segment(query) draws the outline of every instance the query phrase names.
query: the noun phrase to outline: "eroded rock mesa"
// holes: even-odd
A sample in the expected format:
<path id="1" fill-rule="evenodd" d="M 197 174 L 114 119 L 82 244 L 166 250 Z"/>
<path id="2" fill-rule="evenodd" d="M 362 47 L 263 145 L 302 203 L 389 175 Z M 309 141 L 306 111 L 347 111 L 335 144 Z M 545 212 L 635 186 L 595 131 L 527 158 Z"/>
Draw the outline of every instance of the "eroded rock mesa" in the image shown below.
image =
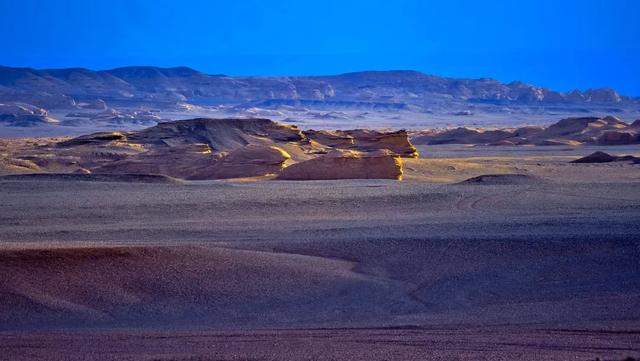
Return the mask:
<path id="1" fill-rule="evenodd" d="M 387 132 L 363 130 L 341 131 L 316 131 L 302 132 L 296 126 L 286 125 L 266 119 L 210 119 L 200 118 L 162 123 L 139 131 L 123 132 L 101 132 L 69 139 L 49 140 L 37 145 L 23 142 L 20 146 L 7 144 L 6 149 L 2 154 L 0 173 L 26 173 L 127 174 L 156 174 L 185 179 L 217 179 L 274 176 L 281 173 L 280 179 L 323 179 L 368 178 L 400 179 L 402 174 L 402 164 L 399 157 L 416 157 L 417 153 L 405 131 Z M 312 172 L 302 171 L 313 163 L 317 168 Z"/>

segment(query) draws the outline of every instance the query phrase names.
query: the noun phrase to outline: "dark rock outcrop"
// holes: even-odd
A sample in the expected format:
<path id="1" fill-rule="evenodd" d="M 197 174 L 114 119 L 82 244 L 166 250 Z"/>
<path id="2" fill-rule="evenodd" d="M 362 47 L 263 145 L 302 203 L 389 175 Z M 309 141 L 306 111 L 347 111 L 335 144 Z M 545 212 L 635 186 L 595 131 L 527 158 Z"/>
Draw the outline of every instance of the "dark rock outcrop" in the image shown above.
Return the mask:
<path id="1" fill-rule="evenodd" d="M 601 151 L 597 151 L 587 156 L 571 161 L 571 163 L 598 163 L 621 162 L 630 162 L 634 164 L 640 164 L 640 157 L 630 156 L 632 155 L 620 156 L 611 155 Z"/>
<path id="2" fill-rule="evenodd" d="M 457 184 L 468 184 L 491 185 L 516 185 L 539 184 L 545 181 L 531 175 L 523 174 L 489 174 L 487 175 L 483 175 L 470 178 Z"/>
<path id="3" fill-rule="evenodd" d="M 127 139 L 126 135 L 121 132 L 100 132 L 81 136 L 57 143 L 56 145 L 59 147 L 71 147 L 84 145 L 97 144 L 104 144 L 108 142 L 117 141 L 126 141 Z"/>
<path id="4" fill-rule="evenodd" d="M 597 143 L 603 145 L 616 145 L 635 144 L 640 143 L 640 136 L 634 132 L 628 131 L 607 131 L 600 135 L 597 139 Z"/>

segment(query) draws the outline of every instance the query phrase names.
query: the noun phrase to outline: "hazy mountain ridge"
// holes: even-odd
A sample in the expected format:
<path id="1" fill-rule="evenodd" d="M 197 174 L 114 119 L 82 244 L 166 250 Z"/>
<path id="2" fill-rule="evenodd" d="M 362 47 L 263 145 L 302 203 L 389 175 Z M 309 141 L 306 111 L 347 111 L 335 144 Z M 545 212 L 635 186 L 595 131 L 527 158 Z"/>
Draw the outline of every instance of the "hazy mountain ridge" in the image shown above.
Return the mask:
<path id="1" fill-rule="evenodd" d="M 609 88 L 593 89 L 563 93 L 519 82 L 503 83 L 493 79 L 460 79 L 440 77 L 413 71 L 367 71 L 328 76 L 264 77 L 236 77 L 221 75 L 209 75 L 186 67 L 164 68 L 145 66 L 133 66 L 100 71 L 96 71 L 80 68 L 54 69 L 41 69 L 0 67 L 0 101 L 20 101 L 44 107 L 58 107 L 73 106 L 75 102 L 90 99 L 102 99 L 106 101 L 179 102 L 218 104 L 256 102 L 268 100 L 313 100 L 318 101 L 404 104 L 423 108 L 449 102 L 497 102 L 507 104 L 567 104 L 571 105 L 608 104 L 639 104 L 638 99 L 624 96 Z"/>
<path id="2" fill-rule="evenodd" d="M 441 77 L 410 70 L 367 71 L 325 76 L 290 76 L 240 77 L 206 74 L 187 67 L 164 68 L 149 66 L 133 66 L 97 71 L 81 68 L 47 69 L 0 67 L 0 137 L 70 135 L 97 131 L 130 130 L 168 120 L 188 119 L 198 117 L 221 118 L 268 118 L 308 129 L 411 129 L 416 130 L 462 126 L 498 127 L 502 128 L 535 125 L 545 126 L 564 118 L 575 117 L 603 117 L 609 114 L 630 122 L 640 118 L 640 99 L 620 95 L 615 90 L 605 88 L 563 93 L 519 82 L 503 83 L 493 79 L 460 79 Z M 19 109 L 38 109 L 37 114 L 22 114 Z M 30 127 L 28 135 L 19 128 Z"/>

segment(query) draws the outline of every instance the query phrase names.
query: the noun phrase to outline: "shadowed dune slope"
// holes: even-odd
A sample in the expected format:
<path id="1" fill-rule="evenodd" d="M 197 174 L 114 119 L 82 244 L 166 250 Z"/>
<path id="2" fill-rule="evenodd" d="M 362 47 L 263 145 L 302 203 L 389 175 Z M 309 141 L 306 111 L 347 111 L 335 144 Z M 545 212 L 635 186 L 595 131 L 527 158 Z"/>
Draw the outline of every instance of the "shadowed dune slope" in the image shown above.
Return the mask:
<path id="1" fill-rule="evenodd" d="M 361 327 L 387 325 L 450 325 L 605 324 L 615 321 L 637 321 L 640 317 L 640 267 L 637 262 L 640 253 L 637 242 L 576 241 L 456 241 L 398 240 L 377 243 L 340 241 L 292 243 L 271 242 L 236 246 L 255 250 L 206 247 L 146 247 L 70 248 L 4 250 L 0 252 L 0 271 L 4 276 L 0 286 L 0 323 L 5 330 L 92 327 L 170 327 L 175 328 L 214 327 L 218 329 L 255 328 Z"/>
<path id="2" fill-rule="evenodd" d="M 134 326 L 139 327 L 162 325 L 175 327 L 204 325 L 222 327 L 280 326 L 323 323 L 327 321 L 347 323 L 385 316 L 391 310 L 407 310 L 412 301 L 406 300 L 407 306 L 402 306 L 402 296 L 398 287 L 351 271 L 351 262 L 307 256 L 215 248 L 175 247 L 133 247 L 93 248 L 82 248 L 8 250 L 0 251 L 0 272 L 4 275 L 0 284 L 0 324 L 3 329 L 62 327 Z"/>

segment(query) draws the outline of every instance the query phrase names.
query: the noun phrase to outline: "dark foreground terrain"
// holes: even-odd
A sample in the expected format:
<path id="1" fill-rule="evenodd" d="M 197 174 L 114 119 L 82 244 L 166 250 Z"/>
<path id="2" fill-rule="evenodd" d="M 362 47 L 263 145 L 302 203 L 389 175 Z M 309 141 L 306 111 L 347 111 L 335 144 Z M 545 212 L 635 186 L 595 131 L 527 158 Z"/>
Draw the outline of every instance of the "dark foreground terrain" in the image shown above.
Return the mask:
<path id="1" fill-rule="evenodd" d="M 241 182 L 217 181 L 168 183 L 103 182 L 68 179 L 3 179 L 0 183 L 0 360 L 279 360 L 569 360 L 620 359 L 640 356 L 640 188 L 634 168 L 620 174 L 621 165 L 589 165 L 566 166 L 577 174 L 611 174 L 609 181 L 580 181 L 551 172 L 552 177 L 490 177 L 480 182 L 437 184 L 415 181 L 285 181 Z"/>
<path id="2" fill-rule="evenodd" d="M 528 329 L 507 327 L 497 328 L 456 328 L 447 329 L 383 329 L 379 328 L 359 329 L 277 330 L 225 332 L 215 331 L 193 331 L 187 332 L 166 330 L 145 332 L 127 331 L 41 333 L 31 334 L 14 334 L 2 336 L 4 356 L 7 360 L 166 360 L 200 360 L 205 361 L 238 360 L 445 360 L 489 360 L 493 361 L 528 360 L 595 360 L 594 355 L 611 355 L 611 360 L 623 360 L 622 355 L 638 354 L 640 335 L 636 332 L 615 331 Z"/>

